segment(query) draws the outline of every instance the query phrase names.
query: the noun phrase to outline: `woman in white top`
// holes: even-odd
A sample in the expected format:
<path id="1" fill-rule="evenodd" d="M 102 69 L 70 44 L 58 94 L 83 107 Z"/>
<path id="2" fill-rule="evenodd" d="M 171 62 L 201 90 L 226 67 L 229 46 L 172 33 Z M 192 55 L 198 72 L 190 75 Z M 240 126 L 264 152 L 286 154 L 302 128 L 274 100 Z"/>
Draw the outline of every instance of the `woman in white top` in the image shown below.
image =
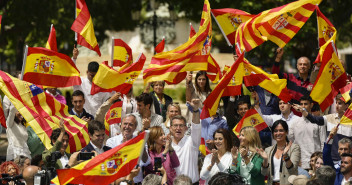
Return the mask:
<path id="1" fill-rule="evenodd" d="M 166 128 L 170 129 L 170 125 L 171 125 L 170 121 L 173 117 L 177 115 L 181 115 L 181 109 L 178 103 L 173 103 L 169 104 L 169 105 L 167 109 L 166 116 L 166 121 L 164 123 L 166 127 Z"/>
<path id="2" fill-rule="evenodd" d="M 233 158 L 231 152 L 232 145 L 232 141 L 230 133 L 228 130 L 220 128 L 221 129 L 216 130 L 213 135 L 214 139 L 215 149 L 212 150 L 212 154 L 209 154 L 205 157 L 202 169 L 201 168 L 200 177 L 201 179 L 205 180 L 205 184 L 209 184 L 208 183 L 212 176 L 218 173 L 219 172 L 227 172 L 232 163 Z"/>
<path id="3" fill-rule="evenodd" d="M 15 105 L 11 104 L 9 114 L 6 121 L 7 131 L 8 144 L 7 153 L 6 159 L 7 161 L 15 159 L 16 157 L 22 155 L 31 158 L 31 152 L 30 152 L 27 144 L 28 136 L 27 130 L 24 124 L 25 120 L 22 116 L 17 110 L 14 106 Z"/>

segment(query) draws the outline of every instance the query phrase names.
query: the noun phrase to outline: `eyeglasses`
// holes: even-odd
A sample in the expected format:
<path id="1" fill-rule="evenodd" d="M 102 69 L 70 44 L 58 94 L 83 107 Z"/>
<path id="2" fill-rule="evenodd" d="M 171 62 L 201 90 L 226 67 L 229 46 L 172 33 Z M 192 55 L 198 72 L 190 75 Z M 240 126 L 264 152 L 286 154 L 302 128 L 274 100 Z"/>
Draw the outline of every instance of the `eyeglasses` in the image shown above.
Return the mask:
<path id="1" fill-rule="evenodd" d="M 182 125 L 184 124 L 180 125 L 172 125 L 172 127 L 177 128 L 182 128 L 186 126 L 187 125 Z"/>

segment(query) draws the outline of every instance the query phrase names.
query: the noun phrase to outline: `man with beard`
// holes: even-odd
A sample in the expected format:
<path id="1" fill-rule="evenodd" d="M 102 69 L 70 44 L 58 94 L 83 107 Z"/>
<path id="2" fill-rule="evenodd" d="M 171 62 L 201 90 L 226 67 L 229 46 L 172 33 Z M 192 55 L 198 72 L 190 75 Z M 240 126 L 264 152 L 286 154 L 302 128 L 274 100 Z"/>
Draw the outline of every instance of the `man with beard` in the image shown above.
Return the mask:
<path id="1" fill-rule="evenodd" d="M 348 153 L 343 153 L 341 157 L 342 157 L 340 173 L 338 172 L 337 172 L 335 181 L 335 185 L 345 185 L 345 183 L 352 181 L 352 154 Z"/>

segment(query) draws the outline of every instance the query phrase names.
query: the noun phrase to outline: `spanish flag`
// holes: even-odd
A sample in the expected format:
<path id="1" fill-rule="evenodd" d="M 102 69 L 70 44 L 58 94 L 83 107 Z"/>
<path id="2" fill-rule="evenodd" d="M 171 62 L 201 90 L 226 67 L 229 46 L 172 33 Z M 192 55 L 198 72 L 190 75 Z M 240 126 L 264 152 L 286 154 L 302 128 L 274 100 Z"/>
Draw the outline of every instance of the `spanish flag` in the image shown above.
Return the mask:
<path id="1" fill-rule="evenodd" d="M 121 114 L 123 102 L 122 101 L 118 101 L 112 105 L 108 111 L 105 116 L 105 123 L 106 133 L 109 137 L 109 126 L 113 124 L 117 124 L 121 122 Z"/>
<path id="2" fill-rule="evenodd" d="M 352 126 L 352 103 L 345 112 L 340 121 L 340 124 L 345 125 Z"/>
<path id="3" fill-rule="evenodd" d="M 99 70 L 98 71 L 93 79 L 92 83 L 91 94 L 93 95 L 99 92 L 111 92 L 113 91 L 120 92 L 123 94 L 127 94 L 143 68 L 146 58 L 142 52 L 136 62 L 130 65 L 131 64 L 126 64 L 119 69 L 118 71 L 109 66 L 105 64 L 100 64 Z"/>
<path id="4" fill-rule="evenodd" d="M 58 123 L 62 117 L 65 121 L 65 129 L 69 136 L 69 146 L 66 152 L 71 153 L 79 150 L 86 146 L 89 142 L 87 123 L 74 115 L 69 115 L 67 106 L 59 102 L 53 97 L 46 93 L 34 84 L 17 79 L 2 71 L 0 71 L 0 89 L 9 99 L 31 127 L 41 140 L 46 148 L 49 149 L 52 147 L 50 137 L 54 129 L 58 128 Z"/>
<path id="5" fill-rule="evenodd" d="M 30 47 L 26 46 L 27 54 L 25 57 L 24 62 L 23 80 L 39 85 L 42 85 L 54 87 L 68 87 L 81 84 L 80 73 L 76 66 L 69 56 L 48 49 L 37 47 Z"/>
<path id="6" fill-rule="evenodd" d="M 46 44 L 46 48 L 50 50 L 52 50 L 56 52 L 58 52 L 57 45 L 56 36 L 56 32 L 54 27 L 52 23 L 51 27 L 50 32 L 47 43 Z"/>
<path id="7" fill-rule="evenodd" d="M 3 109 L 1 101 L 1 97 L 0 100 L 0 122 L 1 126 L 4 126 L 2 127 L 7 128 L 6 123 L 6 121 Z"/>
<path id="8" fill-rule="evenodd" d="M 203 138 L 201 138 L 201 143 L 199 147 L 199 151 L 205 156 L 211 153 L 209 149 L 206 147 L 205 143 L 205 139 Z"/>
<path id="9" fill-rule="evenodd" d="M 94 31 L 93 22 L 87 6 L 85 0 L 76 0 L 76 18 L 74 22 L 71 27 L 71 30 L 75 31 L 77 34 L 77 43 L 87 48 L 95 51 L 100 57 L 101 55 L 100 51 Z"/>
<path id="10" fill-rule="evenodd" d="M 265 123 L 263 119 L 258 112 L 254 109 L 249 109 L 237 125 L 234 127 L 233 132 L 238 136 L 239 136 L 240 130 L 245 127 L 253 127 L 259 132 L 269 126 Z"/>
<path id="11" fill-rule="evenodd" d="M 335 45 L 333 41 L 329 41 L 322 46 L 319 51 L 320 58 L 321 64 L 317 78 L 314 84 L 310 95 L 314 101 L 318 102 L 322 111 L 323 111 L 333 103 L 334 97 L 338 94 L 338 90 L 342 88 L 346 85 L 347 76 L 345 70 L 338 57 L 336 51 Z"/>
<path id="12" fill-rule="evenodd" d="M 350 83 L 348 84 L 339 90 L 342 96 L 343 100 L 345 103 L 349 101 L 351 99 L 350 96 L 350 92 L 352 88 L 352 83 Z"/>
<path id="13" fill-rule="evenodd" d="M 116 147 L 97 156 L 90 160 L 88 160 L 77 165 L 70 169 L 63 169 L 57 170 L 59 184 L 77 184 L 96 185 L 94 184 L 106 185 L 111 183 L 117 179 L 127 176 L 131 171 L 138 163 L 139 159 L 142 154 L 145 144 L 146 138 L 146 134 L 147 133 L 143 132 L 136 137 Z"/>
<path id="14" fill-rule="evenodd" d="M 223 8 L 225 9 L 212 9 L 211 11 L 213 16 L 229 46 L 233 46 L 235 43 L 236 32 L 239 27 L 239 25 L 247 21 L 251 18 L 255 16 L 241 10 L 228 8 Z"/>
<path id="15" fill-rule="evenodd" d="M 318 27 L 318 32 L 319 40 L 318 38 L 319 46 L 320 47 L 322 46 L 332 38 L 335 43 L 336 35 L 336 30 L 332 23 L 330 22 L 320 10 L 318 6 L 316 6 L 316 10 Z"/>
<path id="16" fill-rule="evenodd" d="M 201 112 L 200 118 L 203 119 L 210 117 L 216 114 L 217 109 L 219 105 L 220 99 L 223 96 L 231 96 L 240 95 L 241 93 L 242 80 L 243 74 L 243 64 L 242 60 L 244 59 L 244 54 L 242 54 L 233 64 L 229 71 L 225 74 L 217 85 L 212 92 L 211 92 L 203 103 L 203 108 Z M 228 88 L 229 85 L 232 88 Z"/>
<path id="17" fill-rule="evenodd" d="M 210 5 L 208 1 L 209 0 L 205 0 L 204 3 L 201 21 L 199 30 L 195 36 L 194 36 L 185 43 L 173 50 L 166 52 L 159 53 L 153 56 L 150 64 L 147 69 L 144 70 L 143 78 L 145 84 L 149 82 L 163 80 L 169 84 L 173 84 L 178 83 L 184 79 L 186 74 L 182 72 L 191 71 L 197 71 L 202 70 L 206 72 L 208 64 L 207 60 L 191 60 L 193 56 L 194 56 L 201 51 L 203 47 L 209 40 L 211 36 L 212 30 L 210 12 Z M 183 75 L 178 75 L 181 73 Z"/>
<path id="18" fill-rule="evenodd" d="M 112 58 L 113 63 L 112 66 L 120 67 L 126 64 L 129 64 L 133 62 L 132 50 L 131 49 L 122 39 L 114 39 L 113 37 L 112 45 L 113 43 Z"/>
<path id="19" fill-rule="evenodd" d="M 165 45 L 165 38 L 163 38 L 161 42 L 155 47 L 155 51 L 156 53 L 160 53 L 163 52 Z"/>

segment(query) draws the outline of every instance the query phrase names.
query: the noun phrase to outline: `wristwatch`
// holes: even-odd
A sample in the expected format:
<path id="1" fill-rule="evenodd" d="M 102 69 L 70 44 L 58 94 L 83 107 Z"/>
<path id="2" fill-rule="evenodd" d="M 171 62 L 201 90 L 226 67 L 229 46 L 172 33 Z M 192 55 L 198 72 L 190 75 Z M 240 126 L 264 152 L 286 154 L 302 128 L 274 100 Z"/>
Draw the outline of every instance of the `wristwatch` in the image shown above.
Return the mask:
<path id="1" fill-rule="evenodd" d="M 284 161 L 287 162 L 289 159 L 290 161 L 290 158 L 288 154 L 285 154 L 282 156 Z"/>

